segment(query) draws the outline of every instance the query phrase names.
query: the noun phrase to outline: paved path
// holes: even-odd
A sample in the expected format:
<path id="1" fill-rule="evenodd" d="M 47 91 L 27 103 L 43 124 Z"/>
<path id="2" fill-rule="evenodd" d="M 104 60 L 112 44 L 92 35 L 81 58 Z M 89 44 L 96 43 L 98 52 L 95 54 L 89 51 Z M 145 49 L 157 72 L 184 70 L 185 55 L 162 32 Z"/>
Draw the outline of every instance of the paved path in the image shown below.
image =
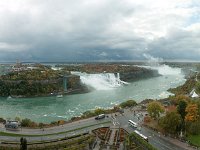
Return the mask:
<path id="1" fill-rule="evenodd" d="M 111 129 L 111 135 L 109 141 L 109 145 L 113 145 L 115 133 L 116 129 Z"/>

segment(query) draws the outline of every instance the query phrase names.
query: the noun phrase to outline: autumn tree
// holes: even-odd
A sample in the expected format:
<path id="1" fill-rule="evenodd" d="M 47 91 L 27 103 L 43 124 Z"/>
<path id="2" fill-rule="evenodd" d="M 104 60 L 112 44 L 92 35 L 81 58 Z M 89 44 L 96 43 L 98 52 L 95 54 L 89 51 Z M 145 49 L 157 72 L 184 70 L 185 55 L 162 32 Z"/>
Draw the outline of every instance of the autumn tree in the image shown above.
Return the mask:
<path id="1" fill-rule="evenodd" d="M 185 121 L 189 122 L 193 122 L 197 121 L 199 115 L 198 114 L 198 105 L 196 104 L 188 104 L 188 106 L 186 108 L 186 113 L 187 113 L 185 117 Z"/>
<path id="2" fill-rule="evenodd" d="M 152 118 L 156 119 L 161 115 L 159 114 L 164 112 L 164 109 L 162 105 L 160 105 L 162 104 L 156 101 L 152 101 L 154 102 L 150 102 L 147 107 L 147 110 L 149 114 Z"/>
<path id="3" fill-rule="evenodd" d="M 174 134 L 178 132 L 179 130 L 180 132 L 181 123 L 182 125 L 182 120 L 181 115 L 174 111 L 175 112 L 170 112 L 165 115 L 167 116 L 162 117 L 159 121 L 160 126 L 166 131 L 169 133 Z"/>
<path id="4" fill-rule="evenodd" d="M 176 105 L 178 105 L 180 101 L 184 101 L 189 102 L 190 100 L 187 96 L 183 95 L 178 95 L 174 97 L 170 97 L 171 101 Z"/>

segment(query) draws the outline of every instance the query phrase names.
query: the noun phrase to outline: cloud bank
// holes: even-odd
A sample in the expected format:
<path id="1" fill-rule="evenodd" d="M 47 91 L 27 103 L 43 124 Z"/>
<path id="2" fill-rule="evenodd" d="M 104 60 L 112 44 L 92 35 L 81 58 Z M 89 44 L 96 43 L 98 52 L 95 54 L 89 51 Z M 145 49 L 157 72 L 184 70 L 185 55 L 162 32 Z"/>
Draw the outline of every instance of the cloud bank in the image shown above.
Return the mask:
<path id="1" fill-rule="evenodd" d="M 169 0 L 165 1 L 153 0 L 142 0 L 138 1 L 128 0 L 75 0 L 44 0 L 0 0 L 0 61 L 13 61 L 17 59 L 24 61 L 101 61 L 140 60 L 145 59 L 144 53 L 167 60 L 179 60 L 184 59 L 195 60 L 199 60 L 200 56 L 200 5 L 198 0 Z"/>

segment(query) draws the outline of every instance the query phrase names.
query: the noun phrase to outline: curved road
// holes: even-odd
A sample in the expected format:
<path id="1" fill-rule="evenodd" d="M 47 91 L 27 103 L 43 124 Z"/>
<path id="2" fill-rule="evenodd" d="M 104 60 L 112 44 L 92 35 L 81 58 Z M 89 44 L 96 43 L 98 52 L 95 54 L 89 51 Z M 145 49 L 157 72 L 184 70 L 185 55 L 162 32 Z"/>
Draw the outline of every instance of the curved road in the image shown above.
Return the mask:
<path id="1" fill-rule="evenodd" d="M 49 128 L 41 129 L 23 129 L 19 131 L 11 131 L 5 130 L 5 128 L 4 127 L 0 128 L 3 132 L 19 134 L 34 135 L 44 135 L 44 136 L 27 137 L 25 138 L 29 141 L 38 141 L 49 140 L 58 139 L 70 136 L 77 134 L 84 133 L 90 131 L 99 127 L 108 126 L 115 126 L 120 127 L 125 129 L 130 133 L 134 131 L 134 129 L 128 125 L 128 120 L 132 120 L 137 123 L 140 124 L 144 117 L 140 116 L 139 115 L 140 120 L 138 120 L 138 115 L 134 116 L 132 111 L 126 109 L 123 115 L 118 114 L 117 116 L 110 114 L 109 117 L 101 120 L 95 120 L 94 117 L 87 119 L 77 121 L 63 125 Z M 162 135 L 149 129 L 142 127 L 141 128 L 141 133 L 148 137 L 149 141 L 150 145 L 151 144 L 159 150 L 193 150 L 193 148 L 189 147 L 186 143 L 180 142 L 181 141 L 169 137 L 165 137 Z M 15 141 L 19 142 L 20 138 L 21 137 L 5 136 L 0 136 L 0 140 L 3 141 Z M 71 131 L 69 130 L 74 130 L 76 131 L 66 132 L 68 133 L 56 134 L 60 132 Z M 55 134 L 53 135 L 45 135 L 46 134 Z M 138 108 L 133 108 L 136 109 Z M 145 113 L 144 111 L 143 114 Z"/>

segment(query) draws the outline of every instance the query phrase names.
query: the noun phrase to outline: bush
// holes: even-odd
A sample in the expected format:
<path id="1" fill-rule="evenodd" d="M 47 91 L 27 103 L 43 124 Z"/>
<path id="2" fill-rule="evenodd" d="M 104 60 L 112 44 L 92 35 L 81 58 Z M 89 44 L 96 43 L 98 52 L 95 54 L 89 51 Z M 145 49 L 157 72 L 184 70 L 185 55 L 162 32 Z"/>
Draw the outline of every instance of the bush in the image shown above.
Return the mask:
<path id="1" fill-rule="evenodd" d="M 139 146 L 143 147 L 143 149 L 153 150 L 157 150 L 157 149 L 153 147 L 153 146 L 143 139 L 138 135 L 137 134 L 133 132 L 133 134 L 132 132 L 129 136 L 130 141 L 136 141 L 134 142 L 138 144 L 136 145 Z"/>
<path id="2" fill-rule="evenodd" d="M 199 121 L 197 122 L 191 123 L 189 127 L 189 133 L 193 135 L 196 135 L 200 134 L 200 122 Z"/>
<path id="3" fill-rule="evenodd" d="M 24 119 L 22 119 L 21 126 L 24 127 L 30 127 L 32 123 L 32 121 L 30 119 L 26 118 Z"/>
<path id="4" fill-rule="evenodd" d="M 0 118 L 0 123 L 6 123 L 6 120 L 2 118 Z"/>
<path id="5" fill-rule="evenodd" d="M 137 103 L 133 100 L 129 100 L 125 102 L 122 102 L 120 105 L 121 108 L 132 107 L 137 105 Z"/>
<path id="6" fill-rule="evenodd" d="M 98 109 L 95 109 L 94 113 L 96 114 L 94 115 L 104 114 L 105 112 L 105 110 L 100 108 L 96 108 Z"/>
<path id="7" fill-rule="evenodd" d="M 59 124 L 55 121 L 53 121 L 49 124 L 53 125 L 57 125 Z"/>
<path id="8" fill-rule="evenodd" d="M 15 121 L 21 121 L 20 117 L 15 117 Z"/>
<path id="9" fill-rule="evenodd" d="M 87 111 L 83 113 L 83 116 L 88 117 L 90 117 L 95 116 L 94 112 L 90 111 Z"/>
<path id="10" fill-rule="evenodd" d="M 46 125 L 43 123 L 39 123 L 39 127 L 42 128 Z"/>
<path id="11" fill-rule="evenodd" d="M 65 121 L 63 120 L 59 120 L 58 123 L 58 125 L 64 125 Z"/>

